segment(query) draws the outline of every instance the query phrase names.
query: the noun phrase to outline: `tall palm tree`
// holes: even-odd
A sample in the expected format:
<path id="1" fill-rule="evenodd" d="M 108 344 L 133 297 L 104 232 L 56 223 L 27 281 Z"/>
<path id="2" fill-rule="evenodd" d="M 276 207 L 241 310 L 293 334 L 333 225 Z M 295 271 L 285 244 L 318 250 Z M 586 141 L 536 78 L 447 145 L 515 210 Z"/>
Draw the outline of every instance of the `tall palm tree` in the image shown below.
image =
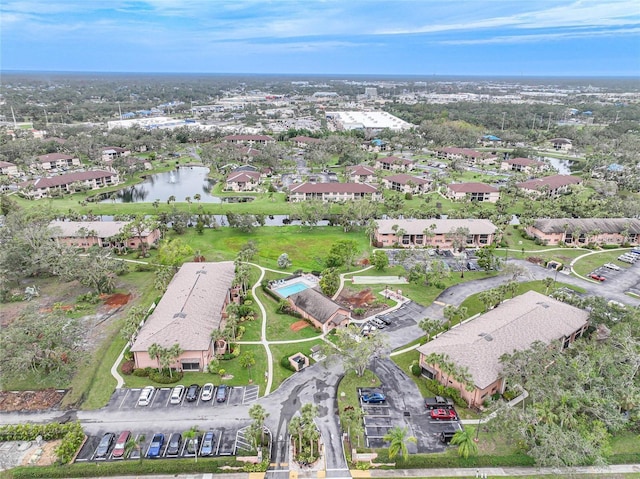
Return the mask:
<path id="1" fill-rule="evenodd" d="M 148 354 L 150 357 L 155 358 L 158 363 L 158 369 L 159 373 L 161 371 L 160 360 L 161 352 L 162 348 L 159 344 L 155 343 L 153 343 L 148 349 Z"/>
<path id="2" fill-rule="evenodd" d="M 416 443 L 417 439 L 413 436 L 409 436 L 408 428 L 403 428 L 396 426 L 388 431 L 388 433 L 383 436 L 383 440 L 390 442 L 389 449 L 389 458 L 392 459 L 396 457 L 400 453 L 405 461 L 408 459 L 408 452 L 407 443 Z"/>
<path id="3" fill-rule="evenodd" d="M 264 424 L 266 419 L 269 415 L 264 408 L 264 407 L 259 404 L 254 404 L 249 410 L 249 415 L 254 421 L 257 427 L 261 432 L 261 444 L 264 444 Z"/>
<path id="4" fill-rule="evenodd" d="M 468 458 L 471 454 L 471 456 L 475 456 L 478 451 L 478 447 L 474 439 L 474 430 L 468 426 L 467 428 L 457 431 L 454 435 L 451 441 L 451 444 L 458 445 L 458 455 L 461 457 Z"/>

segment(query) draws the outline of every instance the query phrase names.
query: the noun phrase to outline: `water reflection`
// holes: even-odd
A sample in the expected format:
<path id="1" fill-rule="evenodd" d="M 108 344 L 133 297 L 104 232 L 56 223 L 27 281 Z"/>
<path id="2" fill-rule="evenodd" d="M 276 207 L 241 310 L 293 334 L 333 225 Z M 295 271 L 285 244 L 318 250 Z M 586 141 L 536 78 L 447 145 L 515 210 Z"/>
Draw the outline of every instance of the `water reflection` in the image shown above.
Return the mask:
<path id="1" fill-rule="evenodd" d="M 192 166 L 181 168 L 167 172 L 150 175 L 141 183 L 122 189 L 115 193 L 115 199 L 106 199 L 101 202 L 135 203 L 140 202 L 152 202 L 156 200 L 166 202 L 172 197 L 177 202 L 184 202 L 188 196 L 195 203 L 194 197 L 197 193 L 201 196 L 199 203 L 221 203 L 221 198 L 210 194 L 214 182 L 207 177 L 209 169 L 205 167 Z"/>
<path id="2" fill-rule="evenodd" d="M 571 160 L 554 158 L 555 157 L 543 157 L 552 167 L 558 171 L 558 174 L 565 175 L 571 175 L 571 167 L 573 163 Z"/>

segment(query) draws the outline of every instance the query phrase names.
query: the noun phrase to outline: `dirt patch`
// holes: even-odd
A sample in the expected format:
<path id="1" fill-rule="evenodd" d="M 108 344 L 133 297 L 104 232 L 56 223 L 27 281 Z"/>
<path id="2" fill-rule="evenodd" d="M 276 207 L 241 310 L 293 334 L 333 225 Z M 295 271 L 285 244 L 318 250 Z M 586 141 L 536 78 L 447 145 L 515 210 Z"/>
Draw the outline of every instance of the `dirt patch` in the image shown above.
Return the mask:
<path id="1" fill-rule="evenodd" d="M 53 389 L 45 389 L 36 391 L 20 391 L 16 392 L 6 391 L 0 391 L 0 410 L 5 412 L 28 411 L 35 411 L 46 410 L 56 406 L 63 398 L 65 391 L 60 391 Z"/>
<path id="2" fill-rule="evenodd" d="M 25 466 L 31 465 L 40 466 L 48 466 L 54 464 L 56 460 L 55 450 L 63 440 L 59 439 L 53 441 L 49 441 L 39 446 L 35 446 L 29 449 L 22 459 L 22 465 Z"/>
<path id="3" fill-rule="evenodd" d="M 102 299 L 105 305 L 110 307 L 115 308 L 126 305 L 131 299 L 131 294 L 116 293 L 111 295 L 101 295 L 100 299 Z"/>
<path id="4" fill-rule="evenodd" d="M 353 317 L 360 318 L 378 314 L 389 307 L 379 298 L 374 294 L 370 288 L 358 291 L 355 291 L 345 288 L 341 293 L 337 300 L 337 303 L 351 310 Z M 358 310 L 362 312 L 362 314 L 355 314 L 353 310 Z"/>
<path id="5" fill-rule="evenodd" d="M 295 332 L 299 331 L 304 328 L 309 326 L 309 324 L 305 321 L 297 321 L 290 326 L 290 329 Z"/>

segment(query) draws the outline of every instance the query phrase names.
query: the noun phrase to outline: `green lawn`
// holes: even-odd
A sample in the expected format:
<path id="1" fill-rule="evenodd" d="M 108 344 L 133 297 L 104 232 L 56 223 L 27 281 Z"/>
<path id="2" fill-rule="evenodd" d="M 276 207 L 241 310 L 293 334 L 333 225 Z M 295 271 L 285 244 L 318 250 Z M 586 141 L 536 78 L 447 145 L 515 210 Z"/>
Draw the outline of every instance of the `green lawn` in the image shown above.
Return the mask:
<path id="1" fill-rule="evenodd" d="M 619 256 L 630 249 L 617 249 L 615 250 L 603 250 L 591 255 L 583 257 L 574 264 L 574 270 L 576 273 L 584 276 L 590 273 L 595 269 L 606 263 L 612 263 L 617 265 L 621 268 L 626 268 L 630 266 L 629 264 L 616 260 Z"/>
<path id="2" fill-rule="evenodd" d="M 159 387 L 171 387 L 176 384 L 197 384 L 201 385 L 210 382 L 216 385 L 223 384 L 234 386 L 244 386 L 249 384 L 251 378 L 257 385 L 263 380 L 266 369 L 266 353 L 263 346 L 259 345 L 240 345 L 241 354 L 248 351 L 253 353 L 256 363 L 250 370 L 241 366 L 238 358 L 227 360 L 220 360 L 218 368 L 225 370 L 225 375 L 234 376 L 229 379 L 223 379 L 217 373 L 191 372 L 185 372 L 183 378 L 178 382 L 169 385 L 157 383 L 146 377 L 138 377 L 133 375 L 123 376 L 125 380 L 125 386 L 131 388 L 141 388 L 148 385 Z M 261 394 L 264 394 L 264 388 L 261 388 Z"/>
<path id="3" fill-rule="evenodd" d="M 485 308 L 483 304 L 479 299 L 479 292 L 466 298 L 460 305 L 467 308 L 467 317 L 470 317 L 476 314 L 484 312 Z M 517 296 L 531 290 L 544 294 L 546 292 L 551 293 L 553 286 L 547 291 L 545 286 L 542 281 L 538 280 L 539 281 L 534 281 L 518 283 L 518 288 L 515 294 Z M 579 292 L 584 292 L 584 289 L 558 281 L 556 284 L 556 288 L 564 287 Z M 511 298 L 511 294 L 507 294 L 507 299 Z"/>
<path id="4" fill-rule="evenodd" d="M 251 240 L 255 243 L 258 251 L 252 261 L 266 267 L 274 269 L 280 269 L 277 265 L 277 259 L 283 253 L 287 253 L 292 263 L 290 271 L 301 269 L 308 271 L 324 269 L 324 261 L 332 244 L 345 238 L 356 240 L 362 255 L 368 256 L 369 246 L 369 239 L 363 231 L 359 232 L 344 233 L 340 227 L 313 227 L 284 226 L 280 227 L 265 227 L 255 228 L 250 234 L 232 228 L 206 229 L 201 236 L 195 230 L 191 229 L 179 237 L 195 250 L 199 250 L 208 261 L 233 260 L 244 244 Z M 171 238 L 175 237 L 175 233 L 171 233 L 166 237 Z M 190 255 L 183 260 L 191 260 Z"/>
<path id="5" fill-rule="evenodd" d="M 257 297 L 263 305 L 267 313 L 267 319 L 266 336 L 269 341 L 302 339 L 314 337 L 322 334 L 310 325 L 308 325 L 298 331 L 292 331 L 291 326 L 302 319 L 285 314 L 281 314 L 276 312 L 278 304 L 275 299 L 263 292 L 261 288 L 257 288 L 256 293 Z"/>
<path id="6" fill-rule="evenodd" d="M 320 339 L 311 341 L 307 341 L 299 343 L 279 344 L 274 344 L 270 345 L 274 362 L 273 367 L 274 373 L 272 390 L 276 390 L 284 380 L 295 373 L 281 366 L 280 362 L 283 357 L 289 357 L 297 353 L 301 353 L 308 357 L 313 346 L 325 343 Z M 307 372 L 302 372 L 298 374 L 307 374 Z M 313 363 L 313 360 L 309 360 Z"/>

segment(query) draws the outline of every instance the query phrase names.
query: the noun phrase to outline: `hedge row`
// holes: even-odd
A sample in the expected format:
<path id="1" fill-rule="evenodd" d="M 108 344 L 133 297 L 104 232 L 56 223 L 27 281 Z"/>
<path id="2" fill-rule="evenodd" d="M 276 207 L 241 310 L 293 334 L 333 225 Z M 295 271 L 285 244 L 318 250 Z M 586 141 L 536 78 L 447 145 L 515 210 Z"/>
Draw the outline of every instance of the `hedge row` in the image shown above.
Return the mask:
<path id="1" fill-rule="evenodd" d="M 40 435 L 45 441 L 63 439 L 55 451 L 59 463 L 66 464 L 71 461 L 80 447 L 84 439 L 85 435 L 80 422 L 73 422 L 62 424 L 58 423 L 40 424 L 20 424 L 0 426 L 0 441 L 33 441 Z"/>
<path id="2" fill-rule="evenodd" d="M 54 478 L 110 477 L 146 475 L 151 474 L 174 475 L 186 473 L 247 472 L 257 466 L 252 464 L 248 465 L 229 458 L 198 458 L 198 463 L 192 459 L 156 460 L 146 459 L 142 461 L 129 460 L 125 461 L 94 463 L 78 463 L 62 466 L 47 466 L 41 467 L 29 466 L 15 468 L 5 472 L 7 478 L 19 479 Z M 226 469 L 222 470 L 223 466 L 238 467 L 237 472 Z"/>
<path id="3" fill-rule="evenodd" d="M 512 467 L 516 466 L 529 467 L 535 466 L 535 460 L 523 453 L 516 453 L 503 456 L 487 455 L 478 456 L 465 459 L 457 456 L 431 455 L 424 454 L 410 455 L 407 461 L 401 459 L 396 462 L 396 469 L 403 469 L 438 468 L 457 468 L 480 467 Z M 388 450 L 383 450 L 377 449 L 378 455 L 374 462 L 389 463 L 394 461 L 389 459 L 388 454 Z"/>

